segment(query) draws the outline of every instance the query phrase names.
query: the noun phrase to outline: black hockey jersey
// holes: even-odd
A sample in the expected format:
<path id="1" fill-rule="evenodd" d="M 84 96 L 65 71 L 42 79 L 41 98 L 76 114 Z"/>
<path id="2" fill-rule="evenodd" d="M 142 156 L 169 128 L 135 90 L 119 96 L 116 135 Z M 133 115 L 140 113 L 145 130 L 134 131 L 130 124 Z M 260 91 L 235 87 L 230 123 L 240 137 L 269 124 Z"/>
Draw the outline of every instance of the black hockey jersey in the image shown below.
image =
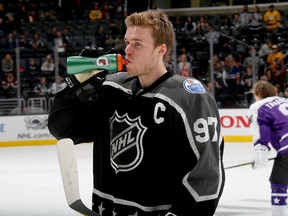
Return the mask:
<path id="1" fill-rule="evenodd" d="M 196 211 L 206 216 L 213 216 L 223 189 L 225 179 L 222 162 L 223 146 L 218 109 L 213 97 L 205 86 L 197 80 L 167 73 L 147 89 L 139 88 L 138 79 L 122 72 L 107 77 L 95 100 L 82 104 L 78 104 L 67 98 L 67 89 L 57 94 L 49 118 L 49 128 L 52 134 L 58 139 L 69 137 L 77 143 L 94 141 L 94 169 L 93 210 L 104 216 L 144 215 L 151 216 L 166 215 L 169 211 L 179 216 L 195 215 Z"/>

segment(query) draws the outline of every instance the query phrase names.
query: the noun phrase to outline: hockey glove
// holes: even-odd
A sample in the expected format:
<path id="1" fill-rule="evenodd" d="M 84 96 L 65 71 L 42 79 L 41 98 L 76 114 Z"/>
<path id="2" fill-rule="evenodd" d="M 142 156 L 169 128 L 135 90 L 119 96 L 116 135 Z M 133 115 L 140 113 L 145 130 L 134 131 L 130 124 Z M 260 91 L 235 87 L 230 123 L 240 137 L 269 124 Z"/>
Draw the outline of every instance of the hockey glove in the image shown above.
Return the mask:
<path id="1" fill-rule="evenodd" d="M 108 73 L 108 71 L 104 70 L 100 71 L 96 71 L 98 72 L 94 75 L 91 75 L 93 74 L 89 73 L 89 77 L 87 74 L 88 79 L 84 80 L 83 77 L 84 74 L 80 74 L 82 75 L 79 80 L 75 75 L 68 75 L 64 77 L 64 79 L 70 89 L 70 96 L 74 101 L 78 103 L 82 103 L 87 101 L 91 99 L 94 94 L 102 85 L 105 80 Z M 84 81 L 83 83 L 79 81 Z"/>
<path id="2" fill-rule="evenodd" d="M 89 72 L 85 73 L 73 74 L 68 74 L 68 75 L 64 77 L 64 79 L 70 89 L 70 95 L 73 100 L 79 103 L 82 103 L 89 100 L 93 95 L 102 85 L 102 84 L 105 80 L 108 73 L 108 71 L 104 70 L 96 70 Z M 94 46 L 87 46 L 80 52 L 79 56 L 89 57 L 89 58 L 101 56 L 108 53 L 112 53 L 114 51 L 105 52 L 103 48 Z"/>
<path id="3" fill-rule="evenodd" d="M 259 144 L 256 144 L 254 147 L 254 161 L 252 166 L 255 170 L 256 169 L 266 166 L 268 161 L 269 148 L 267 146 Z"/>

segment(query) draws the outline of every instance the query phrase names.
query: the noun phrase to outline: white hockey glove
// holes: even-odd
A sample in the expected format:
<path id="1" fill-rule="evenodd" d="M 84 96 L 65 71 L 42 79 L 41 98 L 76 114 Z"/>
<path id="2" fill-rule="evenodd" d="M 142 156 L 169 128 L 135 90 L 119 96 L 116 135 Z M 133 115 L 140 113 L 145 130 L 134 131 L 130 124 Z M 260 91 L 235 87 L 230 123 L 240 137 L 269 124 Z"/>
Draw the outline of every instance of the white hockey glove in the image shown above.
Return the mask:
<path id="1" fill-rule="evenodd" d="M 254 159 L 252 167 L 255 169 L 257 169 L 266 166 L 268 161 L 269 148 L 267 146 L 259 144 L 256 144 L 254 147 Z"/>

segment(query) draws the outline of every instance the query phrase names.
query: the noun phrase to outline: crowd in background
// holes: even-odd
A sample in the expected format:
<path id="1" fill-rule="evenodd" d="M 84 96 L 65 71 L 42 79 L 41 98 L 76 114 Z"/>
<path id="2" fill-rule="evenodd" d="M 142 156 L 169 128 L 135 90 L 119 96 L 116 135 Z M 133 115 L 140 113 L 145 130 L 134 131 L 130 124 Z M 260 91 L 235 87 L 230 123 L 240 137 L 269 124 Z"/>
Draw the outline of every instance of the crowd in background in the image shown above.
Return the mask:
<path id="1" fill-rule="evenodd" d="M 247 5 L 243 5 L 243 10 L 231 15 L 188 17 L 176 17 L 172 18 L 177 38 L 178 46 L 177 73 L 186 76 L 193 76 L 201 80 L 210 86 L 210 41 L 213 45 L 213 68 L 215 80 L 215 96 L 218 103 L 219 107 L 235 107 L 243 105 L 247 108 L 253 101 L 252 93 L 251 91 L 253 79 L 253 60 L 255 64 L 255 74 L 256 80 L 267 80 L 273 84 L 277 90 L 279 95 L 284 97 L 288 97 L 288 75 L 287 71 L 288 37 L 288 14 L 279 10 L 273 5 L 268 6 L 266 11 L 261 12 L 258 6 L 256 5 L 249 9 Z M 172 68 L 173 63 L 171 58 L 167 58 L 167 64 Z M 255 53 L 254 59 L 252 53 Z"/>
<path id="2" fill-rule="evenodd" d="M 67 56 L 78 55 L 79 51 L 86 45 L 96 44 L 107 49 L 114 48 L 119 52 L 123 52 L 123 20 L 127 17 L 123 0 L 89 2 L 87 1 L 51 1 L 47 2 L 37 1 L 19 1 L 8 4 L 0 3 L 0 50 L 1 78 L 0 98 L 15 98 L 17 93 L 17 83 L 15 53 L 17 45 L 20 49 L 20 73 L 21 97 L 25 98 L 34 97 L 53 97 L 55 93 L 64 88 L 66 84 L 63 80 L 63 76 L 67 73 L 66 62 Z M 170 17 L 175 29 L 177 43 L 176 60 L 170 55 L 165 61 L 168 70 L 176 69 L 176 73 L 188 77 L 195 77 L 211 87 L 210 74 L 210 42 L 213 42 L 213 63 L 215 96 L 219 107 L 248 107 L 253 101 L 251 89 L 253 78 L 253 70 L 252 63 L 254 59 L 256 78 L 268 80 L 277 88 L 279 96 L 288 97 L 287 53 L 288 29 L 285 24 L 288 16 L 271 4 L 263 13 L 256 4 L 252 9 L 243 4 L 243 10 L 238 13 L 225 15 L 185 16 Z M 59 55 L 59 61 L 54 63 L 54 54 L 55 44 Z M 257 55 L 252 59 L 252 51 Z M 54 75 L 57 68 L 57 76 Z"/>
<path id="3" fill-rule="evenodd" d="M 0 92 L 0 98 L 15 98 L 17 93 L 16 59 L 15 48 L 20 47 L 20 73 L 21 97 L 26 99 L 32 97 L 53 97 L 55 93 L 64 87 L 63 76 L 67 73 L 66 60 L 67 56 L 77 55 L 84 46 L 93 44 L 104 47 L 108 49 L 122 46 L 118 38 L 123 37 L 123 21 L 125 16 L 124 5 L 124 1 L 120 0 L 104 1 L 55 1 L 12 1 L 9 3 L 0 3 L 0 78 L 1 83 Z M 55 62 L 55 46 L 59 55 L 58 62 Z M 54 74 L 57 68 L 57 75 Z"/>

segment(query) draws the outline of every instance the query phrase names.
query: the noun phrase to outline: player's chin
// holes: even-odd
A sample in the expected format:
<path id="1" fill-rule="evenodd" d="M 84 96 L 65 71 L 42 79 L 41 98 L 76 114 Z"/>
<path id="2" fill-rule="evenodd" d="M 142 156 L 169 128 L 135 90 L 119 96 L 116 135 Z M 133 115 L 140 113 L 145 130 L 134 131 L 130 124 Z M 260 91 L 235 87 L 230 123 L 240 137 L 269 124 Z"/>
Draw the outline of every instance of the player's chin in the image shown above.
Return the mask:
<path id="1" fill-rule="evenodd" d="M 136 68 L 127 67 L 127 70 L 126 70 L 129 75 L 133 75 L 136 76 L 137 74 L 137 70 L 134 69 Z"/>

